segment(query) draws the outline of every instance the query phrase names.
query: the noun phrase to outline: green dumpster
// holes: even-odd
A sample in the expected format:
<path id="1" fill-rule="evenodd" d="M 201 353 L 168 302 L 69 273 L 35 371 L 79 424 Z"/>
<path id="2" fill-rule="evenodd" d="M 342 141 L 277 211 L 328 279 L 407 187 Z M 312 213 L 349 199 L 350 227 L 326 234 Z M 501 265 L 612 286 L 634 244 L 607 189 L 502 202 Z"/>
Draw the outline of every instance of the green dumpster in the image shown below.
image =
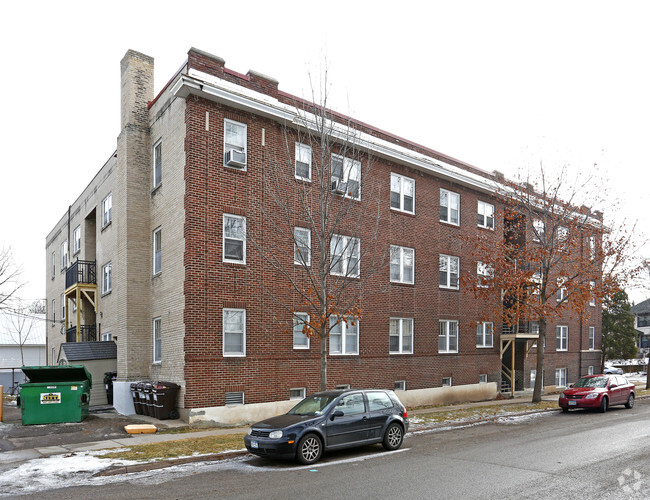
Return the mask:
<path id="1" fill-rule="evenodd" d="M 90 390 L 92 383 L 92 377 L 83 365 L 67 365 L 63 366 L 23 366 L 22 370 L 30 382 L 21 384 L 20 397 L 20 402 L 23 425 L 76 422 L 80 422 L 88 416 L 89 412 Z"/>

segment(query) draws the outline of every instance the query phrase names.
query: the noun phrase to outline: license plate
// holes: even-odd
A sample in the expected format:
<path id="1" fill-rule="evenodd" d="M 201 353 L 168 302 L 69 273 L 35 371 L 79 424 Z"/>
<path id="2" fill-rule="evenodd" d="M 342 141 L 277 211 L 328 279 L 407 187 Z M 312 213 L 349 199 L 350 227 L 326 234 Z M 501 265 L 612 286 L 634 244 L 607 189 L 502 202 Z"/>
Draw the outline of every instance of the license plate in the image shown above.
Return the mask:
<path id="1" fill-rule="evenodd" d="M 251 448 L 257 448 L 259 447 L 258 442 L 259 441 L 252 440 L 251 443 Z"/>
<path id="2" fill-rule="evenodd" d="M 577 402 L 575 401 L 570 401 L 568 402 L 569 406 L 573 406 L 577 405 Z"/>

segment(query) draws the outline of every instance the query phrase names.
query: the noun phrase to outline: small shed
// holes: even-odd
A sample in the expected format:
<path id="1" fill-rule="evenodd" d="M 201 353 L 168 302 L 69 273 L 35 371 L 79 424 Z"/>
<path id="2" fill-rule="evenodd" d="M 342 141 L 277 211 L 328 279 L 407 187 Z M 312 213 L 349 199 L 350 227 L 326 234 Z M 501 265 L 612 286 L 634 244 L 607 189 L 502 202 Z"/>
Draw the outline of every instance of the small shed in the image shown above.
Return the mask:
<path id="1" fill-rule="evenodd" d="M 83 365 L 92 377 L 92 384 L 90 400 L 90 406 L 108 405 L 106 390 L 104 384 L 104 377 L 106 372 L 117 372 L 117 347 L 114 341 L 101 341 L 99 342 L 70 342 L 61 344 L 58 362 L 60 364 L 66 364 Z"/>

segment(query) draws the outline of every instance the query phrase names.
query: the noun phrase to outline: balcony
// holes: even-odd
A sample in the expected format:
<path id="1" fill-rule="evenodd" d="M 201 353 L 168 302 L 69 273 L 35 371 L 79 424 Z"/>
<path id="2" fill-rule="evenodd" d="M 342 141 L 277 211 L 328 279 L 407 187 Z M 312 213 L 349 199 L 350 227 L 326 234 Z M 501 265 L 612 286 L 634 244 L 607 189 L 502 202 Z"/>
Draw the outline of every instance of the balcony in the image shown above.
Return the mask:
<path id="1" fill-rule="evenodd" d="M 96 325 L 82 325 L 79 327 L 80 335 L 79 340 L 77 340 L 77 326 L 67 329 L 66 334 L 66 342 L 93 342 L 97 341 L 96 329 Z"/>
<path id="2" fill-rule="evenodd" d="M 96 261 L 89 261 L 77 260 L 66 270 L 66 289 L 78 284 L 90 284 L 95 285 L 97 284 L 96 275 Z"/>

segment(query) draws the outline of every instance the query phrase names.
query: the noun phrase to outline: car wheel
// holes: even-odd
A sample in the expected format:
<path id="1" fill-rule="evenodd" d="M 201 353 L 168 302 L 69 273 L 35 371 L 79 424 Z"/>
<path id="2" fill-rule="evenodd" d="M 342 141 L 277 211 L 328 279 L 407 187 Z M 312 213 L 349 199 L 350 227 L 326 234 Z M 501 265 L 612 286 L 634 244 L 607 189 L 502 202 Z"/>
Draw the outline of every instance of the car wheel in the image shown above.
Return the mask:
<path id="1" fill-rule="evenodd" d="M 569 408 L 567 407 L 562 407 L 562 409 L 563 413 L 567 413 L 569 412 Z"/>
<path id="2" fill-rule="evenodd" d="M 600 407 L 600 411 L 601 413 L 605 413 L 607 411 L 608 407 L 608 399 L 607 397 L 603 397 L 601 401 Z"/>
<path id="3" fill-rule="evenodd" d="M 322 440 L 315 434 L 307 434 L 300 439 L 298 444 L 296 457 L 299 462 L 307 465 L 312 464 L 319 460 L 322 454 Z"/>
<path id="4" fill-rule="evenodd" d="M 395 450 L 401 447 L 403 440 L 403 435 L 404 435 L 402 427 L 397 423 L 391 423 L 388 427 L 385 433 L 384 438 L 382 444 L 385 449 L 390 451 Z"/>
<path id="5" fill-rule="evenodd" d="M 634 394 L 630 394 L 626 403 L 625 406 L 629 409 L 633 408 L 634 404 Z"/>

